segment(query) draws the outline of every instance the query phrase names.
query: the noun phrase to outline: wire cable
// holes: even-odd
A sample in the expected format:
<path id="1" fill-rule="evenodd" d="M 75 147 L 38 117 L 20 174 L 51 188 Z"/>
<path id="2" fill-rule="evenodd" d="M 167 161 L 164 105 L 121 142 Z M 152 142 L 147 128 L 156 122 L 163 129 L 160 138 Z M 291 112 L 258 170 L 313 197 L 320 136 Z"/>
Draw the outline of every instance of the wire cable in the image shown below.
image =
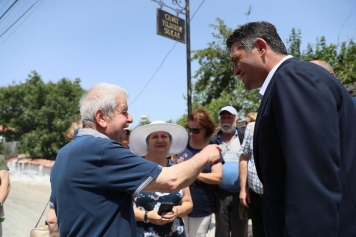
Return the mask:
<path id="1" fill-rule="evenodd" d="M 168 52 L 165 56 L 161 63 L 154 73 L 152 77 L 150 78 L 141 91 L 129 105 L 131 106 L 139 97 L 145 90 L 148 85 L 154 78 L 157 73 L 162 66 L 169 55 L 173 50 L 177 44 L 179 42 L 175 42 L 175 43 L 171 49 Z M 195 11 L 192 16 L 190 20 L 192 21 L 195 15 L 199 10 L 201 6 L 202 6 L 205 1 L 206 0 L 203 0 L 196 10 Z"/>
<path id="2" fill-rule="evenodd" d="M 8 4 L 10 0 L 7 0 L 7 2 L 3 4 L 3 8 L 6 8 L 4 7 L 8 5 L 6 4 Z M 0 0 L 0 4 L 2 1 L 3 0 Z M 3 9 L 0 10 L 0 11 L 1 12 Z"/>
<path id="3" fill-rule="evenodd" d="M 15 4 L 18 0 L 15 0 L 11 6 L 4 12 L 2 16 L 0 16 L 0 21 L 2 19 L 5 14 L 6 16 L 6 14 Z"/>
<path id="4" fill-rule="evenodd" d="M 41 0 L 37 0 L 34 4 L 25 11 L 18 19 L 3 32 L 0 36 L 0 38 L 9 30 L 25 15 L 28 14 L 26 13 L 30 11 L 28 10 L 30 10 Z"/>

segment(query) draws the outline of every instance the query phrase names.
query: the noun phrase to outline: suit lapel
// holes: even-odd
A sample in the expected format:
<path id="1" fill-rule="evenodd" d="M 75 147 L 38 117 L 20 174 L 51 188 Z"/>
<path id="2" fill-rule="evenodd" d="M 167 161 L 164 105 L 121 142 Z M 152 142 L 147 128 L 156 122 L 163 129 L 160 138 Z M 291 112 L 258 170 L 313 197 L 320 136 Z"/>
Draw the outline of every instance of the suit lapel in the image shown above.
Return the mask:
<path id="1" fill-rule="evenodd" d="M 255 159 L 259 160 L 258 159 L 258 138 L 257 140 L 258 134 L 258 130 L 261 119 L 263 117 L 266 106 L 269 99 L 269 95 L 273 86 L 276 76 L 276 75 L 281 68 L 290 62 L 298 60 L 299 59 L 294 58 L 290 58 L 290 59 L 285 60 L 278 68 L 272 77 L 270 81 L 262 98 L 258 111 L 258 113 L 255 124 L 254 136 L 253 143 L 254 148 L 253 150 Z"/>

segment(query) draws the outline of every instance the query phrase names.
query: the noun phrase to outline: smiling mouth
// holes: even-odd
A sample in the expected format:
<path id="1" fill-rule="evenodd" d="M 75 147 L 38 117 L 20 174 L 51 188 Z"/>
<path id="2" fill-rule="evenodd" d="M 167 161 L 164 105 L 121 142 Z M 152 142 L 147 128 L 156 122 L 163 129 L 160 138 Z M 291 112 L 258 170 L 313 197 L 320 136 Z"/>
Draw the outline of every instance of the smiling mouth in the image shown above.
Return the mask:
<path id="1" fill-rule="evenodd" d="M 245 74 L 243 73 L 239 75 L 241 79 L 241 80 L 245 85 L 244 76 Z"/>

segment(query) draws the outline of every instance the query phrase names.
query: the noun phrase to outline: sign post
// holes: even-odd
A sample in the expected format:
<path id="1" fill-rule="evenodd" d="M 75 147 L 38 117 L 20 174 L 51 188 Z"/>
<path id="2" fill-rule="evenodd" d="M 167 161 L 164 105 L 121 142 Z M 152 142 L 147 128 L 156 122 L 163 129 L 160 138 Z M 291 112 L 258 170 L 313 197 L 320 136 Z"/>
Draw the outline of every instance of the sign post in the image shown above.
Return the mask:
<path id="1" fill-rule="evenodd" d="M 191 99 L 191 63 L 190 40 L 190 11 L 189 0 L 185 0 L 185 6 L 180 6 L 181 0 L 172 0 L 172 3 L 179 6 L 179 9 L 174 9 L 165 4 L 162 0 L 158 1 L 159 0 L 151 0 L 158 3 L 162 9 L 163 5 L 164 6 L 176 11 L 177 17 L 171 14 L 160 9 L 157 9 L 157 34 L 161 35 L 179 42 L 186 44 L 187 62 L 187 94 L 188 116 L 192 112 Z M 177 16 L 181 13 L 186 15 L 186 21 L 185 21 Z"/>

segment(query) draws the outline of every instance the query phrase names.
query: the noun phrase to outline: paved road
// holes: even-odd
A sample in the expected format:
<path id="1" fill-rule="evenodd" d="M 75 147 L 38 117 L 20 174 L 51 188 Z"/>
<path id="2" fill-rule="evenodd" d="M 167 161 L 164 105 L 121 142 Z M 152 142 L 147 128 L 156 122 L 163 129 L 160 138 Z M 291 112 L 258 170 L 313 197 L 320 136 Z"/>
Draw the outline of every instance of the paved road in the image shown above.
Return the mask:
<path id="1" fill-rule="evenodd" d="M 49 199 L 50 191 L 50 187 L 49 183 L 47 184 L 32 183 L 21 181 L 11 181 L 11 190 L 4 205 L 6 220 L 2 223 L 3 237 L 28 237 L 32 228 L 34 228 L 38 221 L 44 209 L 47 205 Z M 44 224 L 45 220 L 44 214 L 40 221 L 39 225 Z"/>

